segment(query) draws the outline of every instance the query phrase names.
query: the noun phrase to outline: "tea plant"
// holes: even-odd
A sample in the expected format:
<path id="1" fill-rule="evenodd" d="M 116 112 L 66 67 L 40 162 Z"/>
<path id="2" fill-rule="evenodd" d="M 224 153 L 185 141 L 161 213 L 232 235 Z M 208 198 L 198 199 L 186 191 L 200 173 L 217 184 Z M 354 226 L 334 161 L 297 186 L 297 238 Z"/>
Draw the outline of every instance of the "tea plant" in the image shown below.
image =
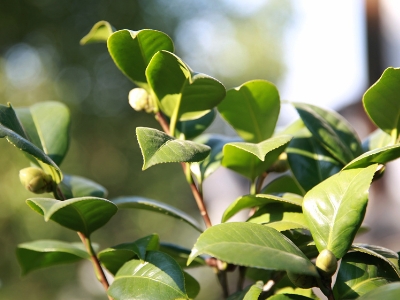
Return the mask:
<path id="1" fill-rule="evenodd" d="M 306 103 L 291 103 L 301 118 L 278 133 L 276 127 L 281 104 L 277 88 L 266 80 L 253 80 L 227 91 L 221 82 L 207 75 L 195 72 L 175 54 L 172 40 L 164 33 L 148 29 L 136 31 L 124 30 L 115 31 L 107 22 L 98 22 L 81 43 L 107 42 L 109 52 L 116 65 L 137 87 L 128 94 L 132 108 L 154 115 L 163 130 L 138 126 L 136 132 L 143 159 L 143 170 L 164 163 L 180 163 L 205 225 L 199 225 L 192 217 L 175 208 L 161 202 L 137 196 L 124 197 L 108 200 L 106 189 L 89 179 L 63 173 L 60 166 L 68 150 L 70 115 L 65 105 L 55 102 L 45 102 L 22 108 L 0 105 L 0 135 L 26 154 L 32 165 L 20 171 L 21 182 L 30 191 L 37 194 L 51 192 L 54 198 L 29 198 L 27 205 L 45 218 L 77 232 L 82 244 L 50 240 L 41 240 L 18 245 L 17 256 L 24 274 L 40 268 L 89 259 L 109 299 L 195 299 L 201 287 L 185 270 L 189 266 L 207 266 L 214 269 L 225 298 L 253 300 L 316 299 L 314 292 L 318 288 L 329 299 L 400 299 L 399 253 L 379 246 L 354 243 L 354 239 L 361 227 L 368 202 L 368 191 L 372 182 L 384 175 L 385 163 L 400 157 L 400 69 L 388 68 L 381 77 L 363 96 L 364 109 L 378 129 L 361 143 L 355 132 L 347 121 L 337 113 Z M 98 251 L 92 244 L 91 234 L 109 221 L 119 209 L 149 210 L 178 219 L 195 228 L 200 234 L 192 249 L 162 243 L 156 234 Z M 249 191 L 226 208 L 220 224 L 212 224 L 203 198 L 203 182 L 220 166 L 233 170 L 249 180 Z M 218 113 L 237 133 L 240 139 L 204 133 Z M 247 222 L 226 222 L 243 209 L 251 209 Z M 235 287 L 228 287 L 227 272 L 238 272 L 239 279 Z M 280 173 L 277 178 L 264 185 L 265 179 L 272 173 Z M 104 272 L 104 268 L 115 277 L 110 285 Z M 332 279 L 336 273 L 334 285 Z"/>

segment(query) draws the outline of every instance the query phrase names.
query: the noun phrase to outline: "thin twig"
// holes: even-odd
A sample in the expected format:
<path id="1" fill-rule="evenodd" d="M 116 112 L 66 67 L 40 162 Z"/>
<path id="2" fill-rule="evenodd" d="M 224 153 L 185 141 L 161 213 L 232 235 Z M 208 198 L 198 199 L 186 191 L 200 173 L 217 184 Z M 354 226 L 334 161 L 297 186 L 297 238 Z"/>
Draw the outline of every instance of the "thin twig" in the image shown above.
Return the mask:
<path id="1" fill-rule="evenodd" d="M 170 133 L 169 126 L 165 118 L 161 113 L 161 112 L 158 111 L 156 114 L 156 120 L 158 121 L 165 133 L 169 135 Z"/>
<path id="2" fill-rule="evenodd" d="M 239 275 L 237 283 L 237 291 L 242 291 L 245 279 L 245 275 L 247 267 L 241 266 L 239 266 Z"/>
<path id="3" fill-rule="evenodd" d="M 229 294 L 228 285 L 227 276 L 227 272 L 224 270 L 218 270 L 217 272 L 217 276 L 220 284 L 222 288 L 223 293 L 223 297 L 224 299 L 228 298 Z"/>

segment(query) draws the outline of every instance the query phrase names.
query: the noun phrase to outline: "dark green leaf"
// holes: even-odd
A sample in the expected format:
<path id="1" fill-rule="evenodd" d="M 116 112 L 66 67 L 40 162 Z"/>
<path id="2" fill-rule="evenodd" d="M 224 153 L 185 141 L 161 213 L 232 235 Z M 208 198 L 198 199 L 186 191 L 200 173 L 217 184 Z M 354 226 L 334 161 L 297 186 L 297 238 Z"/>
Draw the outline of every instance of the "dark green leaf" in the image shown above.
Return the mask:
<path id="1" fill-rule="evenodd" d="M 310 230 L 300 229 L 292 229 L 286 231 L 280 232 L 283 234 L 293 242 L 308 258 L 312 259 L 317 257 L 319 253 L 316 247 L 310 232 L 308 231 Z"/>
<path id="2" fill-rule="evenodd" d="M 145 262 L 138 260 L 132 260 L 126 263 L 117 273 L 114 281 L 107 292 L 110 296 L 117 300 L 139 299 L 146 300 L 164 300 L 189 299 L 186 293 L 184 275 L 178 264 L 170 257 L 166 254 L 156 251 L 151 251 L 147 253 Z"/>
<path id="3" fill-rule="evenodd" d="M 270 182 L 263 188 L 261 192 L 262 194 L 283 193 L 283 192 L 292 193 L 299 195 L 304 196 L 305 192 L 304 191 L 293 176 L 288 174 L 285 174 L 275 179 Z"/>
<path id="4" fill-rule="evenodd" d="M 355 169 L 342 171 L 316 186 L 305 195 L 303 202 L 303 211 L 305 215 L 317 247 L 319 251 L 327 249 L 333 252 L 336 258 L 340 259 L 348 251 L 359 228 L 363 220 L 368 199 L 368 190 L 377 167 L 376 164 L 364 169 Z"/>
<path id="5" fill-rule="evenodd" d="M 285 149 L 293 137 L 285 135 L 287 136 L 281 136 L 273 137 L 257 144 L 237 142 L 226 144 L 223 149 L 223 156 L 222 165 L 252 180 L 264 172 L 277 160 L 279 156 Z"/>
<path id="6" fill-rule="evenodd" d="M 247 223 L 224 223 L 208 228 L 205 232 L 201 234 L 193 248 L 188 261 L 188 265 L 197 256 L 203 254 L 208 254 L 223 261 L 237 265 L 267 269 L 284 270 L 296 273 L 317 276 L 316 268 L 296 246 L 291 241 L 274 229 L 257 224 Z M 286 263 L 290 260 L 290 264 Z"/>
<path id="7" fill-rule="evenodd" d="M 170 206 L 165 203 L 154 200 L 141 197 L 135 197 L 120 197 L 113 200 L 113 203 L 117 205 L 119 208 L 123 208 L 142 209 L 164 214 L 185 222 L 200 232 L 203 231 L 197 221 L 187 214 L 180 210 L 174 207 Z"/>
<path id="8" fill-rule="evenodd" d="M 69 243 L 53 240 L 39 240 L 27 243 L 19 244 L 16 252 L 19 263 L 22 269 L 23 276 L 33 270 L 48 267 L 59 264 L 70 263 L 89 258 L 89 254 L 84 250 L 80 244 Z"/>
<path id="9" fill-rule="evenodd" d="M 366 300 L 387 299 L 399 299 L 400 297 L 400 282 L 396 282 L 381 286 L 369 292 L 358 298 L 358 300 Z"/>
<path id="10" fill-rule="evenodd" d="M 193 299 L 199 294 L 200 290 L 200 285 L 194 277 L 193 277 L 188 273 L 184 271 L 183 270 L 183 274 L 185 279 L 185 286 L 187 294 L 190 299 Z"/>
<path id="11" fill-rule="evenodd" d="M 84 197 L 96 197 L 103 198 L 107 197 L 108 192 L 104 187 L 97 183 L 84 177 L 69 175 L 64 174 L 63 179 L 59 186 L 62 192 L 67 199 L 73 198 Z"/>
<path id="12" fill-rule="evenodd" d="M 254 284 L 247 287 L 241 291 L 239 291 L 233 294 L 226 299 L 228 300 L 258 300 L 260 294 L 261 294 L 264 283 L 261 281 L 259 281 Z"/>
<path id="13" fill-rule="evenodd" d="M 228 91 L 224 100 L 218 105 L 218 109 L 222 116 L 236 131 L 245 141 L 255 143 L 261 142 L 271 137 L 274 131 L 280 110 L 280 98 L 277 88 L 270 82 L 263 80 L 254 80 L 245 83 L 239 87 L 232 89 Z"/>
<path id="14" fill-rule="evenodd" d="M 54 199 L 42 198 L 32 198 L 27 200 L 27 204 L 35 211 L 44 216 L 44 221 L 52 220 L 63 226 L 75 231 L 81 232 L 87 236 L 89 236 L 92 232 L 105 225 L 117 211 L 117 206 L 110 201 L 105 199 L 92 197 L 82 197 L 80 198 L 75 198 L 63 201 L 59 201 Z"/>
<path id="15" fill-rule="evenodd" d="M 312 133 L 313 137 L 317 139 L 337 160 L 343 164 L 347 163 L 362 153 L 361 145 L 356 133 L 349 123 L 341 116 L 335 112 L 323 109 L 309 104 L 301 103 L 293 103 L 293 104 L 307 128 Z"/>
<path id="16" fill-rule="evenodd" d="M 181 268 L 187 268 L 187 261 L 191 252 L 189 249 L 174 244 L 166 243 L 161 243 L 160 246 L 159 251 L 163 252 L 167 254 L 173 258 L 179 264 Z M 202 266 L 206 265 L 205 258 L 201 256 L 197 256 L 194 260 L 189 267 L 195 267 Z"/>
<path id="17" fill-rule="evenodd" d="M 142 170 L 144 170 L 154 165 L 162 163 L 173 162 L 198 162 L 203 160 L 210 154 L 210 147 L 190 141 L 180 140 L 174 138 L 158 130 L 152 128 L 138 127 L 136 129 L 137 136 L 144 162 Z"/>
<path id="18" fill-rule="evenodd" d="M 362 144 L 363 152 L 367 152 L 378 148 L 382 148 L 389 145 L 393 144 L 392 139 L 389 135 L 380 129 L 378 128 L 363 140 Z"/>
<path id="19" fill-rule="evenodd" d="M 129 78 L 140 87 L 148 89 L 147 78 L 146 80 L 145 71 L 151 59 L 158 51 L 163 50 L 174 51 L 174 46 L 172 41 L 169 36 L 162 32 L 148 29 L 138 31 L 122 30 L 114 32 L 108 39 L 107 44 L 110 54 L 118 68 Z"/>
<path id="20" fill-rule="evenodd" d="M 105 249 L 98 253 L 98 257 L 101 262 L 107 269 L 111 273 L 115 275 L 120 268 L 128 261 L 135 258 L 139 258 L 141 261 L 145 260 L 145 256 L 147 251 L 158 250 L 159 246 L 159 238 L 157 234 L 153 234 L 139 239 L 132 243 L 126 243 L 117 245 L 110 248 Z"/>
<path id="21" fill-rule="evenodd" d="M 400 129 L 400 103 L 399 99 L 400 91 L 400 68 L 394 68 L 390 67 L 385 70 L 379 80 L 366 91 L 363 97 L 363 101 L 364 107 L 371 120 L 381 129 L 392 137 L 393 142 L 398 138 Z"/>
<path id="22" fill-rule="evenodd" d="M 186 140 L 190 140 L 198 136 L 202 133 L 211 125 L 215 118 L 216 114 L 216 110 L 212 108 L 212 110 L 203 116 L 198 119 L 195 120 L 183 121 L 178 122 L 176 128 L 175 133 L 175 137 L 179 138 L 183 136 L 185 138 L 180 138 Z"/>
<path id="23" fill-rule="evenodd" d="M 358 297 L 380 286 L 385 285 L 394 280 L 399 280 L 393 269 L 380 259 L 364 253 L 356 252 L 345 254 L 342 260 L 334 288 L 335 298 L 340 299 L 358 299 Z"/>
<path id="24" fill-rule="evenodd" d="M 83 45 L 100 42 L 107 42 L 107 41 L 109 37 L 115 30 L 110 24 L 109 22 L 105 21 L 98 21 L 92 28 L 87 35 L 86 35 L 80 40 L 80 44 Z"/>

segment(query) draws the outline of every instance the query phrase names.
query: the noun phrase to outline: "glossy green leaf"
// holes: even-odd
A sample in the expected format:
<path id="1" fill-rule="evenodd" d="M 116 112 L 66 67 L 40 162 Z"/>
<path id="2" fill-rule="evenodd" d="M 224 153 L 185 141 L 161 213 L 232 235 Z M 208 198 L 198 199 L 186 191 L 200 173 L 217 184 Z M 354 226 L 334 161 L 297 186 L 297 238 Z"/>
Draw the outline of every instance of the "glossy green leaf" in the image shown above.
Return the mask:
<path id="1" fill-rule="evenodd" d="M 23 276 L 33 270 L 48 267 L 59 264 L 70 263 L 89 258 L 89 254 L 85 251 L 81 245 L 73 243 L 69 243 L 53 240 L 39 240 L 21 244 L 19 244 L 16 253 L 20 266 L 21 265 Z"/>
<path id="2" fill-rule="evenodd" d="M 329 152 L 340 162 L 344 165 L 362 153 L 361 144 L 356 133 L 349 123 L 341 116 L 338 113 L 317 107 L 309 104 L 301 103 L 293 103 L 293 104 L 307 128 L 312 134 L 325 148 Z"/>
<path id="3" fill-rule="evenodd" d="M 43 152 L 40 148 L 35 145 L 30 141 L 11 105 L 8 106 L 0 105 L 0 138 L 5 138 L 14 146 L 27 154 L 30 159 L 36 164 L 40 165 L 46 173 L 51 174 L 54 180 L 58 183 L 62 180 L 62 175 L 61 171 L 58 166 L 54 163 L 52 159 Z"/>
<path id="4" fill-rule="evenodd" d="M 379 164 L 385 164 L 390 161 L 394 160 L 400 157 L 400 143 L 395 145 L 388 146 L 381 148 L 375 149 L 367 152 L 353 160 L 343 168 L 344 170 L 349 169 L 360 168 L 364 168 L 370 165 L 378 163 Z"/>
<path id="5" fill-rule="evenodd" d="M 338 273 L 336 282 L 334 288 L 335 299 L 359 299 L 357 298 L 380 286 L 385 285 L 394 280 L 399 280 L 393 269 L 380 259 L 364 253 L 354 252 L 345 255 L 342 260 Z"/>
<path id="6" fill-rule="evenodd" d="M 198 294 L 199 294 L 200 290 L 200 285 L 197 280 L 188 273 L 184 271 L 183 270 L 183 274 L 185 279 L 185 287 L 187 294 L 190 299 L 195 299 Z"/>
<path id="7" fill-rule="evenodd" d="M 290 206 L 294 206 L 298 208 L 302 206 L 302 197 L 294 194 L 286 194 L 286 197 L 279 197 L 274 195 L 260 194 L 255 195 L 246 195 L 242 196 L 237 199 L 224 211 L 221 222 L 225 222 L 241 210 L 249 208 L 261 206 L 272 203 L 284 203 Z"/>
<path id="8" fill-rule="evenodd" d="M 144 170 L 156 164 L 172 162 L 198 162 L 203 160 L 210 154 L 210 147 L 190 141 L 180 140 L 174 138 L 158 130 L 152 128 L 138 127 L 136 129 L 137 137 L 142 154 L 144 162 L 142 169 Z"/>
<path id="9" fill-rule="evenodd" d="M 394 68 L 390 67 L 385 70 L 379 80 L 368 89 L 363 96 L 363 104 L 366 111 L 370 118 L 376 125 L 378 127 L 391 136 L 394 141 L 398 138 L 400 129 L 400 104 L 399 100 L 400 88 L 400 68 Z"/>
<path id="10" fill-rule="evenodd" d="M 68 150 L 69 144 L 69 138 L 70 116 L 69 109 L 61 102 L 50 101 L 35 104 L 29 107 L 16 109 L 16 112 L 23 125 L 28 136 L 31 141 L 46 154 L 58 165 L 60 165 L 64 158 Z"/>
<path id="11" fill-rule="evenodd" d="M 180 210 L 165 203 L 154 200 L 141 197 L 136 197 L 133 196 L 129 197 L 120 197 L 113 199 L 113 203 L 117 205 L 120 208 L 143 209 L 167 215 L 187 223 L 188 224 L 200 232 L 203 231 L 197 221 L 187 214 Z"/>
<path id="12" fill-rule="evenodd" d="M 110 201 L 105 199 L 92 197 L 82 197 L 80 198 L 75 198 L 63 201 L 59 201 L 54 199 L 42 198 L 33 198 L 27 199 L 27 204 L 35 211 L 44 216 L 44 221 L 52 220 L 69 229 L 80 232 L 88 236 L 93 232 L 106 224 L 117 211 L 117 206 Z"/>
<path id="13" fill-rule="evenodd" d="M 191 120 L 199 118 L 207 113 L 221 102 L 225 96 L 226 92 L 225 88 L 220 82 L 213 78 L 204 74 L 192 72 L 190 68 L 177 56 L 167 51 L 159 51 L 151 60 L 146 71 L 146 75 L 149 85 L 153 90 L 161 109 L 167 116 L 171 118 L 171 129 L 174 129 L 178 120 L 182 121 Z"/>
<path id="14" fill-rule="evenodd" d="M 141 261 L 145 260 L 145 256 L 147 251 L 155 250 L 159 250 L 159 238 L 157 234 L 153 234 L 139 239 L 132 243 L 125 243 L 121 244 L 105 249 L 98 253 L 98 257 L 101 262 L 107 269 L 111 273 L 115 275 L 122 266 L 127 262 L 135 258 L 139 258 Z"/>
<path id="15" fill-rule="evenodd" d="M 192 263 L 188 267 L 187 265 L 187 261 L 191 252 L 192 251 L 188 249 L 174 244 L 166 243 L 161 243 L 160 246 L 159 251 L 160 251 L 167 254 L 173 258 L 179 264 L 181 268 L 196 267 L 202 266 L 206 265 L 205 258 L 201 256 L 196 257 Z"/>
<path id="16" fill-rule="evenodd" d="M 212 110 L 203 116 L 198 119 L 194 120 L 182 121 L 178 122 L 175 131 L 175 137 L 180 138 L 185 140 L 189 140 L 193 139 L 198 136 L 202 133 L 211 125 L 215 118 L 216 114 L 216 110 L 212 108 Z"/>
<path id="17" fill-rule="evenodd" d="M 280 294 L 274 295 L 268 298 L 268 300 L 312 300 L 315 298 L 311 298 L 306 296 L 295 294 L 291 294 L 287 293 L 289 294 Z"/>
<path id="18" fill-rule="evenodd" d="M 263 225 L 241 222 L 243 223 L 224 223 L 208 228 L 205 232 L 201 234 L 194 246 L 188 261 L 188 265 L 197 256 L 203 254 L 207 254 L 226 262 L 238 265 L 266 269 L 284 270 L 302 274 L 307 274 L 317 276 L 316 268 L 296 246 L 291 241 L 274 229 Z M 286 263 L 290 260 L 290 264 Z"/>
<path id="19" fill-rule="evenodd" d="M 252 180 L 253 180 L 264 172 L 277 160 L 279 156 L 285 149 L 293 137 L 285 135 L 287 136 L 277 136 L 256 144 L 241 142 L 234 142 L 225 145 L 223 149 L 223 156 L 222 165 Z"/>
<path id="20" fill-rule="evenodd" d="M 174 46 L 172 41 L 169 36 L 162 32 L 148 29 L 138 31 L 122 30 L 114 32 L 108 39 L 107 44 L 110 55 L 119 69 L 130 79 L 140 87 L 148 89 L 147 78 L 146 80 L 145 71 L 151 59 L 158 51 L 165 50 L 172 52 L 174 51 Z"/>
<path id="21" fill-rule="evenodd" d="M 197 143 L 203 144 L 209 146 L 211 149 L 210 155 L 202 161 L 198 163 L 191 163 L 191 170 L 196 177 L 196 178 L 200 183 L 214 172 L 220 167 L 223 155 L 223 148 L 226 143 L 237 141 L 237 139 L 216 134 L 205 134 L 200 136 L 194 140 Z"/>
<path id="22" fill-rule="evenodd" d="M 108 42 L 107 41 L 109 37 L 115 30 L 110 24 L 109 22 L 105 21 L 99 21 L 92 27 L 88 34 L 83 37 L 80 41 L 80 45 L 84 45 L 92 43 L 104 42 Z"/>
<path id="23" fill-rule="evenodd" d="M 238 87 L 228 91 L 224 100 L 218 105 L 218 109 L 221 115 L 236 131 L 245 141 L 255 143 L 261 142 L 271 137 L 274 131 L 280 111 L 280 98 L 277 88 L 270 82 L 263 80 L 254 80 L 245 83 Z"/>
<path id="24" fill-rule="evenodd" d="M 89 179 L 83 177 L 64 174 L 63 179 L 59 186 L 64 196 L 68 199 L 72 198 L 85 197 L 94 197 L 103 198 L 107 197 L 108 192 L 104 187 L 97 183 Z"/>
<path id="25" fill-rule="evenodd" d="M 241 291 L 239 291 L 233 294 L 226 299 L 228 300 L 258 300 L 260 294 L 261 294 L 264 283 L 261 281 L 259 281 L 254 284 L 247 287 Z"/>
<path id="26" fill-rule="evenodd" d="M 117 273 L 114 281 L 109 288 L 108 294 L 116 300 L 140 299 L 145 300 L 163 300 L 190 299 L 186 293 L 184 275 L 178 264 L 170 257 L 166 254 L 156 251 L 151 251 L 147 253 L 145 262 L 138 260 L 132 260 L 126 263 Z"/>
<path id="27" fill-rule="evenodd" d="M 316 247 L 310 232 L 308 231 L 310 230 L 300 229 L 290 229 L 292 230 L 282 231 L 281 233 L 291 240 L 309 259 L 312 259 L 317 257 L 319 253 Z"/>
<path id="28" fill-rule="evenodd" d="M 358 298 L 356 299 L 361 300 L 366 300 L 387 299 L 399 299 L 400 297 L 400 282 L 395 282 L 382 286 L 381 286 L 369 292 Z"/>
<path id="29" fill-rule="evenodd" d="M 286 150 L 289 164 L 294 176 L 304 190 L 308 191 L 321 182 L 333 175 L 337 173 L 342 169 L 343 165 L 338 161 L 313 137 L 307 134 L 294 138 L 290 143 Z"/>
<path id="30" fill-rule="evenodd" d="M 362 144 L 363 152 L 367 152 L 378 148 L 382 148 L 393 144 L 392 139 L 387 133 L 378 128 L 363 140 Z"/>
<path id="31" fill-rule="evenodd" d="M 284 192 L 291 193 L 304 196 L 305 192 L 293 176 L 289 174 L 285 174 L 273 180 L 266 185 L 261 191 L 262 194 L 282 193 Z"/>
<path id="32" fill-rule="evenodd" d="M 305 195 L 303 202 L 303 211 L 306 217 L 311 232 L 319 251 L 327 249 L 333 252 L 336 258 L 340 259 L 348 251 L 359 228 L 363 220 L 368 199 L 368 191 L 377 167 L 377 165 L 373 165 L 363 169 L 355 169 L 342 171 L 316 186 Z"/>

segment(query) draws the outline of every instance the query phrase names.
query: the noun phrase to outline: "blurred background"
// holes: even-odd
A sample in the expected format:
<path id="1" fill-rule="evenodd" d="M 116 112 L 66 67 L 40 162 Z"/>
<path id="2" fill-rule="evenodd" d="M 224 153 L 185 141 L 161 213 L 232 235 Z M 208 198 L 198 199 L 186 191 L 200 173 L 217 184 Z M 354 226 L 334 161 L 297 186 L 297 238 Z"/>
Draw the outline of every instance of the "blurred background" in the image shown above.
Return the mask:
<path id="1" fill-rule="evenodd" d="M 48 100 L 62 101 L 70 108 L 72 121 L 70 150 L 62 166 L 63 172 L 91 178 L 109 189 L 109 198 L 125 195 L 137 195 L 154 199 L 174 205 L 201 221 L 196 207 L 178 164 L 165 164 L 141 171 L 142 160 L 135 134 L 136 126 L 159 127 L 151 116 L 133 111 L 128 104 L 127 94 L 135 86 L 114 66 L 104 43 L 79 47 L 79 41 L 98 20 L 107 20 L 117 29 L 158 29 L 170 35 L 175 42 L 177 52 L 194 70 L 216 77 L 229 89 L 252 79 L 266 79 L 277 85 L 283 100 L 308 102 L 339 110 L 355 127 L 362 139 L 375 128 L 367 121 L 361 105 L 361 98 L 366 89 L 377 80 L 387 66 L 400 67 L 400 3 L 395 0 L 324 0 L 217 0 L 211 1 L 163 0 L 0 0 L 0 104 L 11 102 L 14 107 L 25 106 Z M 25 204 L 25 199 L 32 196 L 19 184 L 18 171 L 29 164 L 23 155 L 4 140 L 0 140 L 0 299 L 83 299 L 88 300 L 107 299 L 95 279 L 89 263 L 58 266 L 21 276 L 14 249 L 20 243 L 41 239 L 78 240 L 76 234 L 53 223 L 46 223 Z M 147 212 L 120 211 L 107 226 L 95 233 L 92 239 L 103 248 L 157 232 L 162 240 L 191 248 L 198 235 L 193 229 L 169 218 Z M 397 217 L 399 204 L 397 193 L 399 163 L 393 162 L 387 167 L 386 176 L 374 186 L 366 221 L 373 228 L 369 233 L 360 237 L 360 241 L 386 246 L 396 251 L 400 250 Z M 205 182 L 205 193 L 214 223 L 218 223 L 224 208 L 238 196 L 246 192 L 248 184 L 245 180 L 221 168 Z M 203 286 L 217 286 L 216 279 L 208 268 L 191 271 Z M 283 105 L 279 125 L 283 126 L 298 117 L 288 105 Z M 218 287 L 203 289 L 198 299 L 220 299 L 221 295 Z M 232 135 L 232 130 L 225 126 L 214 125 L 210 131 Z M 223 186 L 213 184 L 213 177 L 224 177 L 227 183 Z M 382 210 L 392 205 L 397 209 Z"/>

